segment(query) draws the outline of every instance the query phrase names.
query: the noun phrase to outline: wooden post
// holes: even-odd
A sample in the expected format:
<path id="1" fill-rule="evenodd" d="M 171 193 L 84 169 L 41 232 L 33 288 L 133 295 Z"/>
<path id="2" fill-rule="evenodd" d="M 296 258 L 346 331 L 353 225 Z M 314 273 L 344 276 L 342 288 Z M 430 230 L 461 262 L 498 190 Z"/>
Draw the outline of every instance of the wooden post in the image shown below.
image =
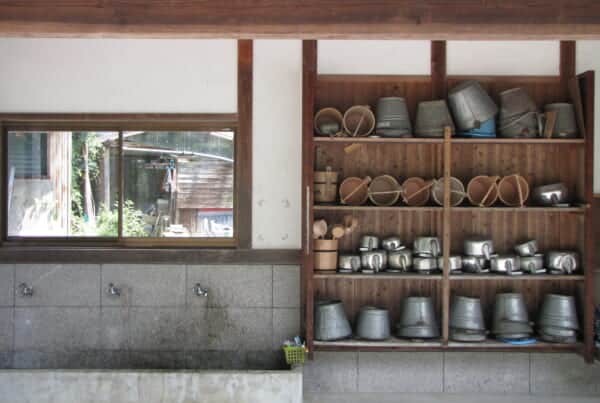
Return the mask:
<path id="1" fill-rule="evenodd" d="M 450 250 L 451 208 L 451 188 L 450 184 L 451 172 L 451 141 L 452 131 L 450 127 L 445 127 L 444 132 L 443 158 L 444 162 L 444 190 L 443 213 L 443 285 L 443 299 L 442 304 L 443 308 L 442 323 L 442 344 L 448 345 L 449 329 L 450 290 L 450 281 L 449 277 L 450 273 L 449 264 Z"/>
<path id="2" fill-rule="evenodd" d="M 317 42 L 313 40 L 303 40 L 303 49 L 302 106 L 303 143 L 302 152 L 303 169 L 301 194 L 302 198 L 302 221 L 303 267 L 301 284 L 304 291 L 303 300 L 304 316 L 305 320 L 304 327 L 307 344 L 311 358 L 313 349 L 313 314 L 314 294 L 313 271 L 312 236 L 313 208 L 313 190 L 314 151 L 313 142 L 314 131 L 313 126 L 313 121 L 316 90 L 317 70 Z"/>

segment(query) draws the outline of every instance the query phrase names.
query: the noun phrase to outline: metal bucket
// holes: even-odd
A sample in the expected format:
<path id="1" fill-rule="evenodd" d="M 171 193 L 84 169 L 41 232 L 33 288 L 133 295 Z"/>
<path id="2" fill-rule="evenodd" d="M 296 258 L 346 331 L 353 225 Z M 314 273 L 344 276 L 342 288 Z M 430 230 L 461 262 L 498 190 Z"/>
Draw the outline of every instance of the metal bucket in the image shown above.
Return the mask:
<path id="1" fill-rule="evenodd" d="M 441 243 L 439 237 L 432 237 L 423 236 L 415 238 L 413 242 L 413 250 L 414 254 L 420 257 L 437 257 L 441 255 Z"/>
<path id="2" fill-rule="evenodd" d="M 493 118 L 498 112 L 498 108 L 492 99 L 478 82 L 473 80 L 469 80 L 461 83 L 450 90 L 448 96 L 449 106 L 452 111 L 455 122 L 459 131 L 464 132 L 474 129 L 479 129 L 483 123 Z"/>
<path id="3" fill-rule="evenodd" d="M 390 337 L 390 323 L 388 310 L 370 306 L 361 307 L 360 313 L 359 311 L 356 327 L 356 336 L 359 338 L 369 340 L 384 340 Z"/>
<path id="4" fill-rule="evenodd" d="M 452 301 L 450 312 L 450 327 L 456 329 L 480 331 L 485 331 L 485 324 L 482 311 L 480 299 L 461 296 L 455 296 Z"/>
<path id="5" fill-rule="evenodd" d="M 532 256 L 520 256 L 520 270 L 526 273 L 531 274 L 539 274 L 546 273 L 546 269 L 544 267 L 544 258 L 543 254 L 535 254 Z"/>
<path id="6" fill-rule="evenodd" d="M 434 101 L 423 102 L 419 103 L 418 108 L 415 132 L 416 136 L 421 137 L 443 137 L 445 127 L 451 127 L 453 136 L 455 133 L 455 127 L 449 110 L 445 100 L 436 100 Z"/>
<path id="7" fill-rule="evenodd" d="M 539 328 L 548 327 L 552 327 L 575 330 L 579 330 L 579 323 L 577 315 L 575 298 L 572 296 L 553 294 L 547 294 L 544 299 L 540 313 L 538 322 Z"/>
<path id="8" fill-rule="evenodd" d="M 553 103 L 545 106 L 544 111 L 549 112 L 553 111 L 557 113 L 556 122 L 552 133 L 552 137 L 559 138 L 574 138 L 578 136 L 578 131 L 575 114 L 575 110 L 573 104 L 567 103 Z"/>
<path id="9" fill-rule="evenodd" d="M 449 331 L 449 338 L 454 341 L 463 342 L 484 342 L 486 339 L 486 334 L 487 334 L 485 330 L 466 330 L 462 329 L 450 328 Z"/>
<path id="10" fill-rule="evenodd" d="M 388 254 L 388 265 L 387 272 L 405 272 L 411 269 L 413 264 L 412 251 L 406 248 L 401 250 L 389 251 Z"/>
<path id="11" fill-rule="evenodd" d="M 404 300 L 401 310 L 400 320 L 396 327 L 397 337 L 410 338 L 436 338 L 440 336 L 440 332 L 436 317 L 435 311 L 432 298 L 428 297 L 409 297 Z"/>
<path id="12" fill-rule="evenodd" d="M 343 339 L 350 337 L 352 335 L 352 331 L 344 310 L 342 302 L 338 300 L 324 300 L 315 302 L 314 331 L 314 336 L 316 340 L 325 341 L 331 341 Z"/>
<path id="13" fill-rule="evenodd" d="M 556 273 L 567 274 L 571 274 L 575 272 L 579 269 L 580 263 L 580 257 L 578 251 L 549 251 L 546 255 L 546 263 L 549 270 Z"/>
<path id="14" fill-rule="evenodd" d="M 538 112 L 536 104 L 523 88 L 513 88 L 500 93 L 499 132 L 499 136 L 512 138 L 519 137 L 536 137 L 540 134 L 541 121 L 541 117 Z"/>
<path id="15" fill-rule="evenodd" d="M 544 206 L 553 206 L 555 205 L 569 202 L 569 194 L 568 187 L 563 183 L 556 183 L 537 187 L 535 187 L 532 192 L 532 198 L 536 204 Z"/>
<path id="16" fill-rule="evenodd" d="M 377 117 L 376 130 L 376 134 L 383 137 L 412 137 L 412 128 L 405 98 L 399 97 L 385 97 L 379 99 L 377 103 L 376 115 Z"/>
<path id="17" fill-rule="evenodd" d="M 508 338 L 517 338 L 508 336 L 512 336 L 526 334 L 526 337 L 533 332 L 528 316 L 527 308 L 522 294 L 518 293 L 501 293 L 496 295 L 494 309 L 492 333 Z"/>

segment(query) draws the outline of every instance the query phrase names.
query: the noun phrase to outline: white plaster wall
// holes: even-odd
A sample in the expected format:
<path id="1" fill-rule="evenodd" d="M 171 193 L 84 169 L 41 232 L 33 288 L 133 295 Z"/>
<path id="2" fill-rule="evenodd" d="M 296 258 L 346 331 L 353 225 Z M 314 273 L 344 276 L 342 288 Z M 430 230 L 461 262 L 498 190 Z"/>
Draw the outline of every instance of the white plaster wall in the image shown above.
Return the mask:
<path id="1" fill-rule="evenodd" d="M 253 141 L 253 248 L 301 248 L 301 204 L 302 92 L 302 42 L 298 40 L 255 40 L 254 45 Z"/>
<path id="2" fill-rule="evenodd" d="M 559 65 L 560 43 L 556 41 L 447 41 L 447 75 L 473 75 L 477 74 L 494 75 L 559 75 Z"/>
<path id="3" fill-rule="evenodd" d="M 594 193 L 600 193 L 600 41 L 577 41 L 577 63 L 576 70 L 578 74 L 588 70 L 593 70 L 596 72 L 595 79 L 595 121 L 594 132 L 595 136 L 594 171 Z"/>
<path id="4" fill-rule="evenodd" d="M 430 73 L 430 42 L 411 40 L 404 41 L 394 40 L 320 40 L 318 44 L 318 74 L 378 74 L 385 75 L 404 74 L 408 75 L 413 74 L 418 75 Z"/>
<path id="5" fill-rule="evenodd" d="M 1 38 L 0 51 L 2 58 L 0 65 L 0 112 L 88 112 L 107 113 L 111 112 L 186 113 L 235 113 L 237 109 L 237 42 L 233 40 L 148 40 L 126 39 L 45 39 Z"/>

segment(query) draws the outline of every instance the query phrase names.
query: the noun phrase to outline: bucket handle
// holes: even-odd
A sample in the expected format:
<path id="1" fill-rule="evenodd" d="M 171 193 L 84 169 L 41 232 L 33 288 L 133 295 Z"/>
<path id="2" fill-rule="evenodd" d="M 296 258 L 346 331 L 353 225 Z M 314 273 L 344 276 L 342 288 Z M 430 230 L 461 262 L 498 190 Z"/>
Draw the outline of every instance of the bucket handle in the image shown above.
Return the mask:
<path id="1" fill-rule="evenodd" d="M 415 197 L 415 196 L 432 187 L 436 182 L 435 180 L 432 180 L 415 192 L 407 196 L 404 189 L 401 189 L 402 193 L 401 192 L 402 196 L 404 202 L 408 204 L 408 201 Z"/>
<path id="2" fill-rule="evenodd" d="M 493 176 L 495 177 L 491 177 L 493 181 L 488 190 L 484 196 L 480 203 L 480 207 L 485 207 L 485 203 L 490 195 L 493 189 L 496 188 L 497 188 L 498 184 L 499 176 Z"/>
<path id="3" fill-rule="evenodd" d="M 345 204 L 348 199 L 349 199 L 355 194 L 363 187 L 367 185 L 371 182 L 371 178 L 367 176 L 368 177 L 364 178 L 362 182 L 353 190 L 346 196 L 340 201 L 342 202 L 340 203 Z"/>
<path id="4" fill-rule="evenodd" d="M 517 191 L 518 189 L 519 203 L 520 207 L 524 207 L 524 200 L 522 188 L 520 178 L 521 178 L 519 174 L 514 174 L 514 176 L 516 181 Z"/>

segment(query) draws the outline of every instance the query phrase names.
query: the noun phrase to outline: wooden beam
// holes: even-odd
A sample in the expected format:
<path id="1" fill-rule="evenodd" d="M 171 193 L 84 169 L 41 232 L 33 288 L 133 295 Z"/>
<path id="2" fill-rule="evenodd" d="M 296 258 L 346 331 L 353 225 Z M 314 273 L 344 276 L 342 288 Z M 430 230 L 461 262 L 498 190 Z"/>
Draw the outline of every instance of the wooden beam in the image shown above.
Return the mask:
<path id="1" fill-rule="evenodd" d="M 238 45 L 238 134 L 239 138 L 236 144 L 236 176 L 235 181 L 236 185 L 237 203 L 236 210 L 237 220 L 234 224 L 237 233 L 238 247 L 251 249 L 252 243 L 252 147 L 253 79 L 253 40 L 239 40 Z"/>
<path id="2" fill-rule="evenodd" d="M 52 247 L 30 246 L 5 246 L 0 249 L 0 260 L 4 263 L 75 263 L 79 264 L 90 263 L 150 263 L 189 264 L 242 264 L 255 265 L 262 264 L 285 265 L 299 265 L 301 261 L 301 250 L 285 250 L 215 249 L 158 248 L 125 248 L 103 247 Z"/>
<path id="3" fill-rule="evenodd" d="M 576 73 L 576 41 L 560 41 L 560 57 L 559 72 L 561 80 L 561 85 L 566 96 L 569 92 L 568 88 L 569 86 L 569 81 L 575 77 Z"/>
<path id="4" fill-rule="evenodd" d="M 330 0 L 325 3 L 321 0 L 256 0 L 251 2 L 240 0 L 208 1 L 174 0 L 169 2 L 158 0 L 77 0 L 5 0 L 0 3 L 0 36 L 13 36 L 198 37 L 256 38 L 260 37 L 341 38 L 416 38 L 439 39 L 579 39 L 600 37 L 600 2 L 591 0 L 463 0 L 458 4 L 452 0 L 383 0 L 375 2 L 340 0 Z"/>
<path id="5" fill-rule="evenodd" d="M 302 221 L 303 262 L 302 279 L 304 318 L 305 318 L 304 327 L 308 348 L 312 353 L 313 345 L 313 316 L 314 294 L 312 239 L 313 207 L 313 182 L 314 156 L 313 139 L 314 135 L 313 122 L 316 92 L 317 72 L 317 42 L 313 40 L 304 40 L 303 45 L 303 66 L 302 89 L 302 130 L 303 136 L 302 159 L 303 163 L 302 188 Z"/>
<path id="6" fill-rule="evenodd" d="M 447 70 L 446 47 L 446 41 L 431 41 L 431 66 L 432 88 L 432 99 L 445 99 L 447 95 Z"/>

